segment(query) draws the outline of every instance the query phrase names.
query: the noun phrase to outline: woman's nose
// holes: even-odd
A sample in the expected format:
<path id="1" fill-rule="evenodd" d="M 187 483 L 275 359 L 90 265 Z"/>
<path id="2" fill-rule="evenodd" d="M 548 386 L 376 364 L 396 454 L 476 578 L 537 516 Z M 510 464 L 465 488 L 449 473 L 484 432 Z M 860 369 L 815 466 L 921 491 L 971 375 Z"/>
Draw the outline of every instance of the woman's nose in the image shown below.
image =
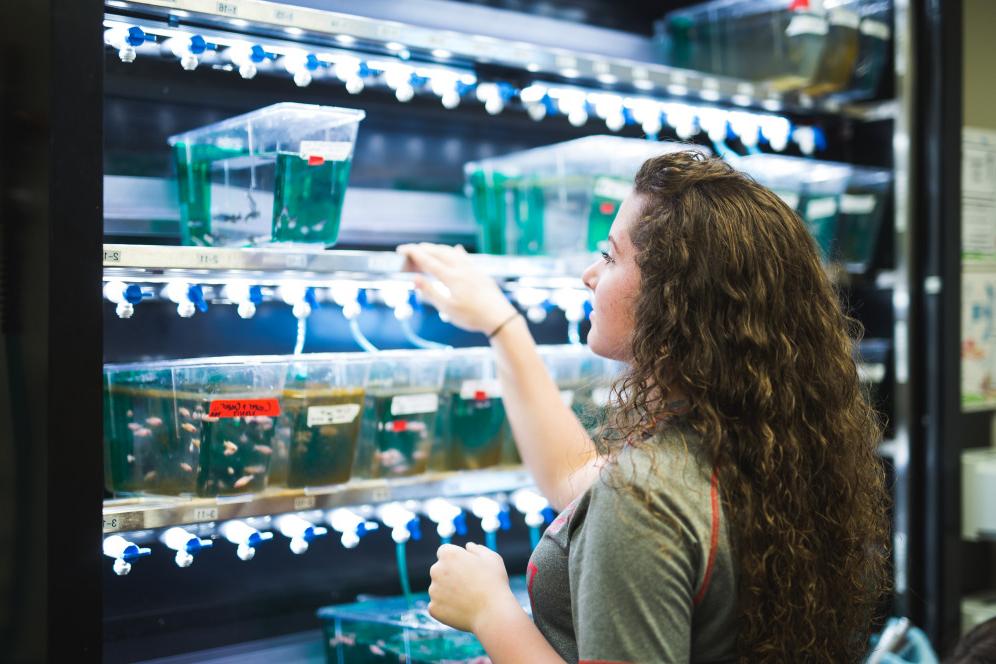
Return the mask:
<path id="1" fill-rule="evenodd" d="M 594 291 L 597 280 L 598 261 L 594 262 L 585 269 L 581 277 L 584 284 L 589 290 Z"/>

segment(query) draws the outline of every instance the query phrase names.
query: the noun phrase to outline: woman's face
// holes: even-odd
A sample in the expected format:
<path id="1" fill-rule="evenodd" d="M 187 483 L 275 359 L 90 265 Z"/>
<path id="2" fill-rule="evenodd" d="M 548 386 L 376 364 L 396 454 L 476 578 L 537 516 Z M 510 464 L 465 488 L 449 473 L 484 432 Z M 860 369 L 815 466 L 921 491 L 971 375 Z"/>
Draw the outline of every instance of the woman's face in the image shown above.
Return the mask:
<path id="1" fill-rule="evenodd" d="M 583 283 L 593 292 L 593 311 L 591 317 L 591 326 L 587 341 L 592 351 L 601 356 L 625 362 L 631 361 L 631 341 L 635 323 L 635 304 L 640 284 L 640 273 L 635 261 L 636 250 L 630 239 L 630 230 L 638 221 L 644 202 L 639 194 L 631 193 L 621 205 L 610 230 L 608 250 L 594 263 L 587 268 L 582 276 Z"/>

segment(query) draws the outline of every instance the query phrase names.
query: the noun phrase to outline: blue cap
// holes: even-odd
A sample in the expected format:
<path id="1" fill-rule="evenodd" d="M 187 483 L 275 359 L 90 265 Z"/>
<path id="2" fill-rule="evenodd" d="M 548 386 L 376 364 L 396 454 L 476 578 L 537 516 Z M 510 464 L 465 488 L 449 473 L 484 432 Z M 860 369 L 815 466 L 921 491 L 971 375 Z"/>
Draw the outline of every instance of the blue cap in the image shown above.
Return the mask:
<path id="1" fill-rule="evenodd" d="M 126 288 L 123 294 L 125 301 L 134 305 L 140 303 L 143 298 L 143 294 L 141 288 L 138 284 L 129 284 Z"/>
<path id="2" fill-rule="evenodd" d="M 126 38 L 126 42 L 133 47 L 138 47 L 147 41 L 149 36 L 145 34 L 141 28 L 137 26 L 131 26 L 128 31 L 128 35 Z"/>
<path id="3" fill-rule="evenodd" d="M 187 297 L 202 313 L 208 311 L 208 306 L 203 295 L 203 290 L 200 285 L 193 284 L 188 287 Z"/>
<path id="4" fill-rule="evenodd" d="M 261 287 L 257 285 L 249 287 L 249 301 L 257 305 L 263 302 L 263 295 Z"/>
<path id="5" fill-rule="evenodd" d="M 420 540 L 422 536 L 421 531 L 420 523 L 420 519 L 416 516 L 405 525 L 411 535 L 412 539 L 416 541 Z"/>
<path id="6" fill-rule="evenodd" d="M 265 60 L 267 56 L 265 49 L 260 45 L 256 44 L 251 47 L 250 52 L 250 61 L 254 63 L 259 63 Z"/>
<path id="7" fill-rule="evenodd" d="M 201 54 L 207 49 L 207 44 L 203 37 L 199 35 L 195 35 L 190 38 L 189 49 L 192 54 L 197 55 Z"/>

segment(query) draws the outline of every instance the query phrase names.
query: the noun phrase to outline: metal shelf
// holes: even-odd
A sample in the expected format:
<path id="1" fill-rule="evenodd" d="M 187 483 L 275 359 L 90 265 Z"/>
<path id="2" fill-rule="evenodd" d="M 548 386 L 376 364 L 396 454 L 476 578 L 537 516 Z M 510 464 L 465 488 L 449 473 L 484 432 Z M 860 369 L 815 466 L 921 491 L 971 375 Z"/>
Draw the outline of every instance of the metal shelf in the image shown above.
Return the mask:
<path id="1" fill-rule="evenodd" d="M 210 498 L 145 497 L 141 498 L 104 500 L 102 528 L 104 533 L 157 529 L 177 525 L 188 525 L 242 518 L 259 517 L 291 512 L 332 509 L 337 507 L 373 504 L 391 501 L 421 500 L 433 497 L 456 497 L 507 492 L 534 485 L 531 476 L 521 467 L 465 472 L 437 473 L 402 479 L 354 481 L 340 485 L 307 489 L 275 489 L 259 494 Z"/>
<path id="2" fill-rule="evenodd" d="M 394 252 L 289 248 L 267 248 L 263 249 L 160 246 L 152 245 L 106 244 L 103 250 L 104 278 L 156 281 L 178 278 L 194 280 L 200 283 L 222 282 L 232 278 L 266 281 L 283 279 L 328 281 L 331 277 L 354 276 L 394 276 L 403 274 L 404 261 L 400 255 Z M 566 257 L 529 257 L 474 254 L 475 266 L 491 276 L 503 279 L 564 279 L 573 274 L 572 282 L 576 282 L 584 269 L 595 258 L 589 254 Z"/>
<path id="3" fill-rule="evenodd" d="M 551 76 L 571 82 L 595 82 L 602 86 L 630 89 L 654 96 L 696 99 L 708 102 L 763 108 L 770 111 L 818 112 L 850 115 L 851 106 L 829 99 L 823 100 L 800 93 L 783 93 L 771 84 L 751 82 L 643 61 L 498 38 L 489 35 L 424 27 L 415 24 L 259 0 L 139 0 L 108 3 L 109 12 L 136 12 L 192 26 L 202 26 L 233 32 L 278 36 L 286 40 L 289 34 L 302 41 L 326 42 L 340 49 L 345 43 L 356 49 L 371 48 L 391 53 L 384 45 L 395 42 L 427 58 L 450 64 L 461 60 L 522 70 L 539 79 Z M 861 118 L 870 111 L 856 104 L 853 116 Z M 875 108 L 872 115 L 891 113 L 891 107 Z M 446 52 L 446 58 L 432 57 L 433 52 Z"/>

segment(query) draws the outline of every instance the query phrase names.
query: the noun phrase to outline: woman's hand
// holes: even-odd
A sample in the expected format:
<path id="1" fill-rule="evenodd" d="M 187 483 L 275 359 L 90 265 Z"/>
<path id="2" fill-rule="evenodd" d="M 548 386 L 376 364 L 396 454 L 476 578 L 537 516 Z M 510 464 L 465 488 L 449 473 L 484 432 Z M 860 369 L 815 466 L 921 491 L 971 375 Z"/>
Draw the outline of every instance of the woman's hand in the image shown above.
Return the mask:
<path id="1" fill-rule="evenodd" d="M 522 611 L 509 587 L 508 577 L 501 556 L 486 547 L 468 542 L 466 549 L 450 544 L 443 544 L 437 552 L 438 561 L 430 568 L 431 583 L 428 590 L 430 598 L 429 613 L 439 621 L 457 629 L 476 633 L 481 625 L 492 618 L 499 619 L 510 608 Z"/>
<path id="2" fill-rule="evenodd" d="M 479 271 L 463 248 L 443 245 L 422 243 L 398 246 L 398 252 L 408 259 L 411 268 L 423 272 L 438 281 L 434 282 L 422 275 L 414 276 L 415 285 L 423 297 L 441 313 L 456 325 L 467 330 L 488 334 L 517 312 L 492 278 Z"/>

